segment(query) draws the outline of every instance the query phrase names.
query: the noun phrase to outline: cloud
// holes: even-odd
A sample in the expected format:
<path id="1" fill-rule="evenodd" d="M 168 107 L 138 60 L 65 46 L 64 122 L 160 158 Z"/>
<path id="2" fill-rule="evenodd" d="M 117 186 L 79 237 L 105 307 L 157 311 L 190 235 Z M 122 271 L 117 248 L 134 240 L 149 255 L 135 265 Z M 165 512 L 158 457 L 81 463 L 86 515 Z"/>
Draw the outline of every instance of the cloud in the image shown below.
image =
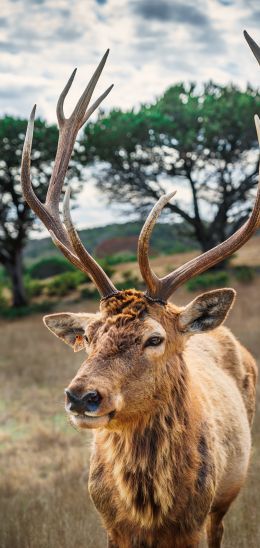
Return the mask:
<path id="1" fill-rule="evenodd" d="M 232 0 L 218 0 L 220 4 L 225 5 L 223 6 L 228 6 L 233 4 L 235 2 Z"/>
<path id="2" fill-rule="evenodd" d="M 20 52 L 20 48 L 18 43 L 16 43 L 9 41 L 0 41 L 0 51 L 3 52 L 13 54 L 17 54 Z"/>
<path id="3" fill-rule="evenodd" d="M 42 92 L 42 87 L 40 86 L 27 85 L 21 86 L 18 85 L 17 87 L 1 87 L 0 90 L 0 102 L 2 98 L 3 99 L 7 99 L 11 100 L 19 98 L 21 95 L 26 96 L 37 93 Z"/>
<path id="4" fill-rule="evenodd" d="M 160 96 L 166 88 L 178 81 L 204 81 L 212 79 L 220 83 L 234 82 L 244 87 L 248 81 L 258 86 L 258 75 L 255 61 L 242 35 L 244 26 L 258 40 L 257 32 L 260 26 L 259 0 L 167 0 L 70 0 L 1 0 L 0 35 L 0 112 L 25 117 L 30 113 L 33 104 L 37 102 L 37 113 L 52 122 L 56 122 L 56 101 L 73 69 L 78 66 L 78 71 L 65 103 L 65 114 L 69 115 L 106 49 L 110 47 L 111 51 L 94 95 L 93 100 L 113 82 L 115 86 L 101 107 L 108 109 L 117 106 L 126 109 L 145 102 L 152 102 L 156 96 Z M 89 217 L 91 224 L 100 224 L 105 214 L 113 216 L 105 204 L 97 210 L 98 194 L 92 193 L 93 198 L 86 216 L 87 198 L 75 214 L 80 224 L 85 225 Z M 86 197 L 89 188 L 86 181 Z"/>
<path id="5" fill-rule="evenodd" d="M 146 20 L 155 20 L 163 22 L 168 22 L 170 20 L 176 23 L 181 23 L 193 26 L 208 26 L 209 22 L 208 18 L 205 15 L 205 13 L 192 3 L 174 2 L 170 0 L 162 0 L 159 2 L 156 0 L 138 0 L 133 4 L 135 13 L 141 16 Z"/>
<path id="6" fill-rule="evenodd" d="M 16 83 L 28 86 L 32 80 L 42 83 L 42 96 L 34 98 L 40 100 L 42 111 L 49 119 L 54 120 L 55 106 L 52 101 L 59 93 L 74 67 L 79 66 L 77 78 L 67 99 L 68 109 L 73 105 L 106 48 L 111 46 L 111 53 L 101 79 L 97 93 L 113 82 L 116 86 L 104 103 L 104 107 L 115 105 L 129 107 L 140 102 L 150 101 L 176 80 L 197 79 L 201 81 L 210 78 L 226 82 L 233 76 L 238 84 L 250 79 L 251 72 L 250 55 L 242 37 L 242 22 L 254 16 L 257 21 L 258 2 L 254 0 L 236 0 L 236 6 L 226 0 L 200 0 L 183 2 L 179 0 L 85 0 L 73 0 L 73 6 L 63 0 L 18 0 L 14 2 L 2 0 L 0 24 L 0 64 L 3 68 L 2 86 L 6 89 Z M 25 100 L 22 96 L 15 99 L 10 96 L 10 108 L 22 111 Z M 32 85 L 29 95 L 34 94 Z M 30 17 L 24 17 L 25 12 L 29 13 Z M 11 68 L 8 77 L 8 64 Z"/>
<path id="7" fill-rule="evenodd" d="M 6 27 L 7 23 L 7 18 L 3 17 L 0 17 L 0 28 L 2 27 Z"/>
<path id="8" fill-rule="evenodd" d="M 66 25 L 63 25 L 55 29 L 53 36 L 54 40 L 59 42 L 60 40 L 69 43 L 76 41 L 78 41 L 83 35 L 84 37 L 84 29 L 78 25 L 76 28 L 73 24 Z"/>

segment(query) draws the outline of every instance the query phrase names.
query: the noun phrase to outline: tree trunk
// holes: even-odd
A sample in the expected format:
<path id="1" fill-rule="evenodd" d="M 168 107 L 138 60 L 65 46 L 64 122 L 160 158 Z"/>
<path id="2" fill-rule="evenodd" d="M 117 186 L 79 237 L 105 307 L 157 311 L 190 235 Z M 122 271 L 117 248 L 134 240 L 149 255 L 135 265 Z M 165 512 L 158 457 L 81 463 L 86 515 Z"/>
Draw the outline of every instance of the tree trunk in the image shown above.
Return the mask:
<path id="1" fill-rule="evenodd" d="M 12 262 L 8 263 L 5 265 L 12 282 L 12 307 L 19 307 L 23 306 L 27 304 L 27 300 L 24 286 L 23 282 L 22 269 L 22 250 L 16 250 L 13 255 Z"/>

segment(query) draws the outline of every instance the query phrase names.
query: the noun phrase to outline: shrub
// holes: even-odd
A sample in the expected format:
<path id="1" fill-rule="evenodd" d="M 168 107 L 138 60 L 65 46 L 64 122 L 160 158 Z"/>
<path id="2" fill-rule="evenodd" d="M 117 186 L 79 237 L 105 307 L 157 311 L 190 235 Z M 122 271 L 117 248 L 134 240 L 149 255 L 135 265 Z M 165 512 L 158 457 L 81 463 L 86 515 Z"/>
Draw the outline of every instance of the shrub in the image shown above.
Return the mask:
<path id="1" fill-rule="evenodd" d="M 25 284 L 26 294 L 27 294 L 29 298 L 40 296 L 43 292 L 44 287 L 42 283 L 37 280 L 30 279 L 30 277 L 25 277 L 24 284 Z"/>
<path id="2" fill-rule="evenodd" d="M 225 271 L 218 271 L 214 272 L 209 272 L 200 275 L 190 280 L 186 284 L 186 286 L 189 291 L 193 291 L 206 290 L 212 288 L 224 286 L 229 283 L 229 274 Z"/>
<path id="3" fill-rule="evenodd" d="M 80 294 L 82 299 L 91 299 L 96 300 L 100 298 L 100 296 L 98 290 L 95 288 L 83 287 Z"/>
<path id="4" fill-rule="evenodd" d="M 245 265 L 240 265 L 242 266 L 237 266 L 233 268 L 233 272 L 235 277 L 238 281 L 242 283 L 247 284 L 252 282 L 255 276 L 255 269 L 252 267 Z"/>
<path id="5" fill-rule="evenodd" d="M 105 258 L 105 262 L 110 266 L 111 264 L 112 266 L 115 265 L 130 262 L 135 262 L 137 259 L 137 255 L 130 252 L 123 252 L 125 253 L 120 253 L 114 254 Z"/>
<path id="6" fill-rule="evenodd" d="M 117 289 L 121 290 L 128 289 L 133 289 L 131 288 L 139 289 L 141 284 L 137 276 L 133 275 L 132 270 L 128 270 L 122 273 L 122 275 L 123 281 L 116 284 Z"/>
<path id="7" fill-rule="evenodd" d="M 63 257 L 53 257 L 40 259 L 26 269 L 27 274 L 33 279 L 43 279 L 67 272 L 75 272 L 76 268 Z"/>
<path id="8" fill-rule="evenodd" d="M 53 305 L 54 304 L 47 301 L 46 301 L 39 304 L 35 304 L 27 305 L 20 307 L 10 307 L 6 306 L 2 309 L 1 307 L 0 310 L 0 316 L 6 319 L 10 319 L 10 320 L 27 316 L 31 314 L 48 312 L 52 309 Z"/>
<path id="9" fill-rule="evenodd" d="M 106 273 L 109 278 L 111 278 L 115 271 L 115 270 L 108 261 L 107 259 L 98 259 L 98 262 L 103 269 Z"/>
<path id="10" fill-rule="evenodd" d="M 2 285 L 6 285 L 4 286 L 8 285 L 9 279 L 6 271 L 0 264 L 0 284 Z"/>
<path id="11" fill-rule="evenodd" d="M 49 296 L 64 296 L 68 294 L 72 290 L 77 288 L 81 284 L 87 281 L 85 274 L 79 271 L 73 272 L 67 272 L 55 277 L 47 283 L 45 285 L 45 293 Z"/>
<path id="12" fill-rule="evenodd" d="M 0 309 L 1 311 L 5 309 L 7 306 L 7 301 L 3 293 L 4 287 L 1 283 L 0 286 Z"/>

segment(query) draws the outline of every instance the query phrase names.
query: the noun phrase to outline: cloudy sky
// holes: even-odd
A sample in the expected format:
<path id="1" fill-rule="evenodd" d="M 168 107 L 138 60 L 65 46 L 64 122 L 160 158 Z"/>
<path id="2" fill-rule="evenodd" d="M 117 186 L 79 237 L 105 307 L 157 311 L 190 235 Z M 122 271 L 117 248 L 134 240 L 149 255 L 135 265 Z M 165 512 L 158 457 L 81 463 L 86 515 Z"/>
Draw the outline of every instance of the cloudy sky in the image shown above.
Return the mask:
<path id="1" fill-rule="evenodd" d="M 180 80 L 204 81 L 210 78 L 221 83 L 232 81 L 244 87 L 248 81 L 255 85 L 259 83 L 256 63 L 241 33 L 245 27 L 259 43 L 260 39 L 260 0 L 166 0 L 1 0 L 0 27 L 0 112 L 27 117 L 34 102 L 38 104 L 38 113 L 51 121 L 55 121 L 55 110 L 57 97 L 73 68 L 78 67 L 78 73 L 66 104 L 66 111 L 69 112 L 105 50 L 110 47 L 110 54 L 96 93 L 101 92 L 113 82 L 115 87 L 105 101 L 104 107 L 120 106 L 125 108 L 151 101 L 171 84 Z M 75 216 L 80 225 L 102 224 L 115 218 L 115 211 L 104 206 L 105 201 L 98 196 L 90 182 L 81 199 L 81 204 L 87 196 L 91 204 L 88 208 L 79 208 Z"/>

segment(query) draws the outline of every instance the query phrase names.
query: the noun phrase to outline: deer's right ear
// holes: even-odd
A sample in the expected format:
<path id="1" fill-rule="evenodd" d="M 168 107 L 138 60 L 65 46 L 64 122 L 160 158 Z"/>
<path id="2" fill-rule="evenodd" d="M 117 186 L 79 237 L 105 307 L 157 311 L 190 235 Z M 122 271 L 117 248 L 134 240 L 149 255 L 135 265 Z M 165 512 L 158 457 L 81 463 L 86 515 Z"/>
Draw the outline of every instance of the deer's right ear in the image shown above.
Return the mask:
<path id="1" fill-rule="evenodd" d="M 74 352 L 77 352 L 85 348 L 86 348 L 86 343 L 85 334 L 88 323 L 96 317 L 97 317 L 97 314 L 93 314 L 87 313 L 83 314 L 77 313 L 58 313 L 44 316 L 43 321 L 47 328 L 56 336 L 60 338 L 67 344 L 73 348 Z"/>

